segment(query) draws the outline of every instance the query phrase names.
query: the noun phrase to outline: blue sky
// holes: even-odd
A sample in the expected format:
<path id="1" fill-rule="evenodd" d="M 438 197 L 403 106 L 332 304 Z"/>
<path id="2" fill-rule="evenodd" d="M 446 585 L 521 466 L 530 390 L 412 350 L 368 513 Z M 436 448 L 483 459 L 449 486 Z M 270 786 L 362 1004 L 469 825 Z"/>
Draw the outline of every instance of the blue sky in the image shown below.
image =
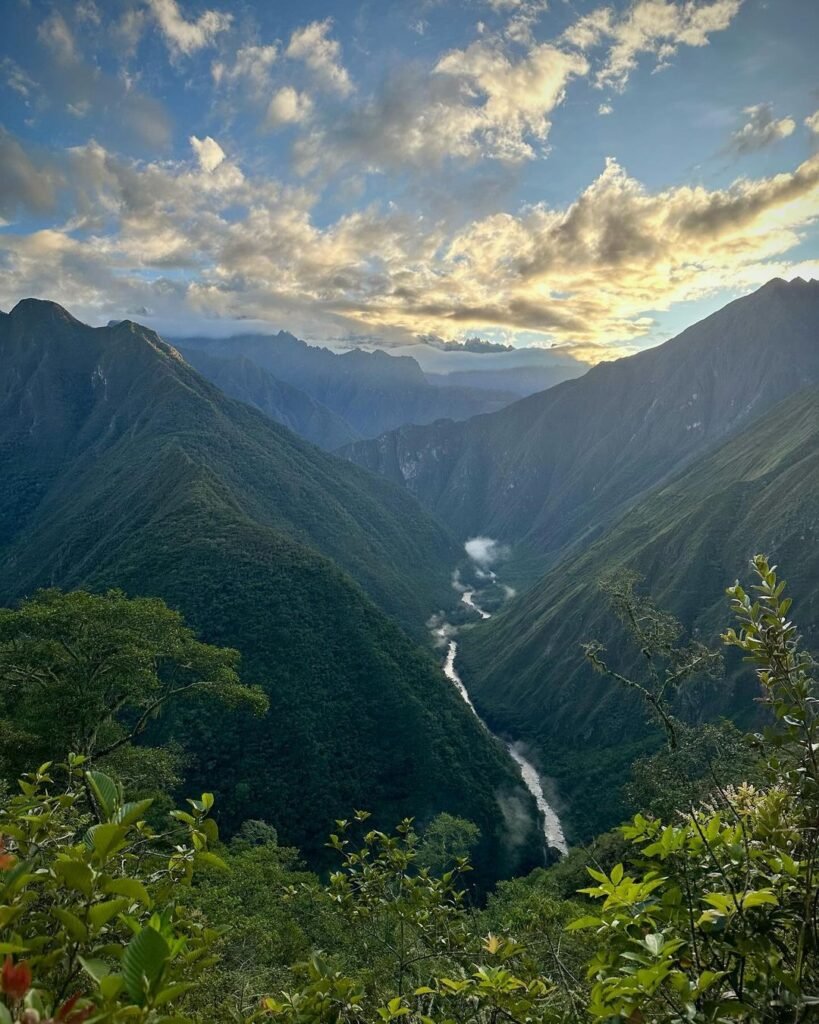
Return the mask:
<path id="1" fill-rule="evenodd" d="M 815 58 L 819 5 L 811 0 L 548 0 L 403 0 L 201 3 L 190 0 L 82 0 L 74 3 L 4 0 L 0 58 L 0 302 L 6 309 L 25 294 L 53 298 L 92 323 L 129 315 L 165 332 L 225 333 L 256 324 L 334 343 L 405 344 L 425 335 L 454 339 L 475 335 L 518 344 L 557 346 L 592 361 L 653 344 L 772 276 L 819 275 L 819 78 Z"/>

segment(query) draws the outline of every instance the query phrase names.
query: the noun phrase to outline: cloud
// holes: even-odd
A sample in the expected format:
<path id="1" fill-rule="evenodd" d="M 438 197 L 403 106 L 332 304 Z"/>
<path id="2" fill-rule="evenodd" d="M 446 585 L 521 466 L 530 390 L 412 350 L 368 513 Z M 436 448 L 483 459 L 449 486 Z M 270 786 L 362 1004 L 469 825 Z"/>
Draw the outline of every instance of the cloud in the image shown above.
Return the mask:
<path id="1" fill-rule="evenodd" d="M 38 89 L 37 83 L 11 58 L 6 57 L 0 60 L 0 73 L 8 87 L 28 101 Z"/>
<path id="2" fill-rule="evenodd" d="M 170 121 L 162 104 L 134 88 L 131 80 L 124 76 L 115 77 L 102 71 L 98 66 L 85 61 L 69 25 L 59 12 L 55 11 L 39 25 L 37 34 L 39 41 L 50 53 L 53 59 L 41 70 L 40 94 L 63 104 L 66 111 L 74 117 L 96 116 L 96 131 L 105 130 L 118 143 L 132 146 L 135 140 L 154 148 L 164 148 L 170 140 Z"/>
<path id="3" fill-rule="evenodd" d="M 229 88 L 240 87 L 244 90 L 250 90 L 254 96 L 258 96 L 269 88 L 271 68 L 279 57 L 279 47 L 275 44 L 267 45 L 249 45 L 238 48 L 231 63 L 223 60 L 214 62 L 211 68 L 212 76 L 216 85 Z"/>
<path id="4" fill-rule="evenodd" d="M 271 99 L 267 110 L 266 125 L 272 128 L 302 122 L 309 116 L 313 106 L 312 101 L 308 95 L 299 92 L 291 86 L 285 86 L 278 90 Z"/>
<path id="5" fill-rule="evenodd" d="M 232 21 L 232 15 L 210 10 L 204 11 L 194 22 L 185 19 L 176 0 L 147 0 L 150 9 L 171 52 L 188 55 L 212 44 L 218 34 L 229 28 Z"/>
<path id="6" fill-rule="evenodd" d="M 748 117 L 747 121 L 732 134 L 726 150 L 739 156 L 754 152 L 767 147 L 780 140 L 789 137 L 795 130 L 796 124 L 793 118 L 787 117 L 778 120 L 774 118 L 772 104 L 765 103 L 745 108 L 744 112 Z"/>
<path id="7" fill-rule="evenodd" d="M 496 540 L 488 537 L 480 536 L 467 540 L 464 547 L 469 558 L 483 569 L 487 569 L 498 562 L 509 558 L 511 552 L 509 546 L 500 543 Z"/>
<path id="8" fill-rule="evenodd" d="M 819 265 L 790 262 L 808 226 L 819 219 L 819 153 L 789 172 L 755 179 L 741 178 L 722 190 L 685 186 L 648 190 L 613 160 L 572 202 L 557 206 L 537 202 L 510 213 L 492 213 L 453 228 L 392 204 L 373 204 L 327 223 L 314 220 L 315 194 L 240 168 L 213 138 L 191 138 L 196 161 L 136 162 L 117 157 L 95 142 L 66 152 L 59 166 L 60 195 L 71 203 L 70 218 L 61 228 L 27 235 L 0 234 L 0 306 L 24 294 L 43 293 L 97 319 L 116 318 L 122 309 L 144 307 L 169 322 L 260 320 L 317 339 L 363 336 L 396 343 L 431 334 L 447 340 L 480 330 L 529 331 L 590 362 L 625 351 L 652 330 L 652 312 L 729 289 L 749 289 L 774 276 L 819 275 Z M 33 207 L 51 203 L 56 176 L 9 137 L 4 148 L 16 188 L 3 199 L 8 210 L 23 202 Z"/>
<path id="9" fill-rule="evenodd" d="M 54 209 L 56 197 L 55 189 L 56 175 L 49 169 L 37 165 L 16 139 L 0 127 L 0 216 L 7 220 L 13 219 L 21 210 L 36 214 L 42 214 Z"/>
<path id="10" fill-rule="evenodd" d="M 303 175 L 319 168 L 324 173 L 337 172 L 349 163 L 370 170 L 438 169 L 444 161 L 461 159 L 473 162 L 485 158 L 512 165 L 534 158 L 543 151 L 551 125 L 550 114 L 563 100 L 568 82 L 588 69 L 585 57 L 542 43 L 514 52 L 501 38 L 487 35 L 463 50 L 450 50 L 430 69 L 415 63 L 394 68 L 375 94 L 314 124 L 310 133 L 297 141 L 293 149 L 297 167 Z"/>
<path id="11" fill-rule="evenodd" d="M 819 135 L 819 109 L 811 115 L 805 118 L 804 122 L 809 131 L 815 134 Z"/>
<path id="12" fill-rule="evenodd" d="M 585 51 L 604 46 L 606 52 L 594 76 L 597 86 L 623 89 L 641 54 L 653 54 L 657 60 L 656 69 L 666 66 L 675 55 L 680 46 L 702 47 L 708 45 L 710 35 L 727 29 L 739 11 L 743 0 L 636 0 L 620 16 L 610 7 L 601 7 L 580 18 L 564 33 L 563 40 Z"/>
<path id="13" fill-rule="evenodd" d="M 201 140 L 195 136 L 191 136 L 189 140 L 194 150 L 201 168 L 208 173 L 214 172 L 225 159 L 225 154 L 221 147 L 212 137 L 208 136 Z"/>
<path id="14" fill-rule="evenodd" d="M 38 38 L 51 52 L 58 62 L 65 64 L 77 62 L 78 57 L 72 33 L 66 21 L 58 11 L 53 11 L 38 27 Z"/>
<path id="15" fill-rule="evenodd" d="M 330 38 L 329 34 L 332 29 L 332 19 L 328 18 L 322 21 L 315 21 L 293 32 L 285 54 L 290 58 L 303 61 L 313 73 L 320 84 L 344 97 L 352 94 L 353 86 L 346 69 L 341 62 L 341 47 L 337 40 Z"/>

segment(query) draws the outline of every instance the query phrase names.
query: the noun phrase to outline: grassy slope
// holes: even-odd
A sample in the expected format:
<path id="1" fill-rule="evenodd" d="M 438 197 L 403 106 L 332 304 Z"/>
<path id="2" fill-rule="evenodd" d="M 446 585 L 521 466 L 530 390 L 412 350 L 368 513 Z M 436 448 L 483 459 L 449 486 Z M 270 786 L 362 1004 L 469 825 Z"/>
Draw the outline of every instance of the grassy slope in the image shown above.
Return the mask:
<path id="1" fill-rule="evenodd" d="M 620 646 L 621 630 L 608 611 L 597 581 L 623 566 L 642 572 L 657 603 L 673 611 L 687 628 L 712 641 L 728 621 L 724 587 L 747 573 L 748 559 L 758 550 L 769 552 L 780 565 L 797 599 L 793 613 L 815 647 L 819 631 L 819 390 L 813 387 L 776 406 L 764 418 L 639 503 L 620 522 L 586 550 L 564 561 L 492 621 L 464 636 L 461 648 L 462 672 L 479 708 L 494 725 L 531 738 L 539 747 L 548 770 L 560 775 L 563 792 L 574 799 L 573 821 L 582 832 L 604 824 L 612 803 L 597 803 L 595 795 L 644 743 L 646 732 L 641 711 L 615 687 L 587 669 L 580 652 L 580 641 L 595 638 L 609 645 L 613 662 L 628 655 Z M 752 683 L 731 664 L 728 681 L 696 692 L 696 713 L 709 717 L 727 711 L 747 717 L 752 713 Z"/>

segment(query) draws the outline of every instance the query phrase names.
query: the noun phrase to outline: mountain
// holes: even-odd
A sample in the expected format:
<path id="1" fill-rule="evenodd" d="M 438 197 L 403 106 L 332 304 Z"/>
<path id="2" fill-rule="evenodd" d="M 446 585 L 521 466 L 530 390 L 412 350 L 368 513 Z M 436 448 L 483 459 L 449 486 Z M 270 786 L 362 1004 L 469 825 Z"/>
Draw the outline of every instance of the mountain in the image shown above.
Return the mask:
<path id="1" fill-rule="evenodd" d="M 285 332 L 274 335 L 244 335 L 227 338 L 188 338 L 175 340 L 174 344 L 192 361 L 196 360 L 195 352 L 222 358 L 243 358 L 272 374 L 276 379 L 299 389 L 345 420 L 351 430 L 362 437 L 373 437 L 406 423 L 430 423 L 444 416 L 459 420 L 479 413 L 496 410 L 514 399 L 515 394 L 449 386 L 439 389 L 428 381 L 416 360 L 408 356 L 392 356 L 382 350 L 368 351 L 354 349 L 340 354 L 308 344 Z"/>
<path id="2" fill-rule="evenodd" d="M 271 698 L 271 713 L 264 719 L 188 704 L 159 727 L 189 750 L 185 789 L 212 788 L 219 798 L 223 825 L 232 830 L 248 817 L 267 819 L 311 857 L 319 854 L 330 823 L 357 807 L 370 807 L 382 824 L 413 812 L 423 821 L 443 808 L 476 821 L 482 832 L 480 867 L 490 877 L 506 871 L 525 848 L 512 845 L 502 816 L 513 805 L 531 818 L 532 804 L 509 757 L 481 728 L 434 663 L 381 609 L 391 613 L 420 635 L 426 615 L 449 593 L 449 571 L 455 555 L 451 541 L 405 493 L 309 445 L 249 407 L 224 396 L 154 333 L 131 322 L 96 329 L 84 326 L 55 304 L 26 299 L 0 319 L 0 460 L 4 483 L 0 498 L 0 599 L 8 603 L 42 585 L 125 589 L 128 593 L 158 595 L 181 610 L 206 641 L 238 647 L 243 656 L 243 676 L 264 686 Z"/>
<path id="3" fill-rule="evenodd" d="M 819 282 L 774 280 L 753 294 L 736 300 L 665 344 L 630 357 L 597 365 L 583 376 L 517 402 L 497 412 L 460 423 L 441 421 L 428 426 L 407 426 L 370 441 L 357 442 L 342 451 L 351 460 L 402 484 L 462 538 L 481 533 L 515 545 L 516 573 L 531 579 L 577 540 L 589 541 L 637 498 L 792 393 L 819 380 Z"/>
<path id="4" fill-rule="evenodd" d="M 528 738 L 539 749 L 542 761 L 569 800 L 569 819 L 582 834 L 613 825 L 623 810 L 612 797 L 611 777 L 624 771 L 649 734 L 640 705 L 610 681 L 594 673 L 582 658 L 580 643 L 594 638 L 607 645 L 612 663 L 623 665 L 622 627 L 613 619 L 598 582 L 625 567 L 641 573 L 656 604 L 674 613 L 688 630 L 705 642 L 715 642 L 731 618 L 724 589 L 738 578 L 749 578 L 748 561 L 759 550 L 772 556 L 794 597 L 793 617 L 804 633 L 807 649 L 816 649 L 819 638 L 819 385 L 796 393 L 633 507 L 612 529 L 582 552 L 567 558 L 489 622 L 463 635 L 459 651 L 461 673 L 477 706 L 494 728 Z M 685 713 L 704 720 L 729 713 L 747 721 L 753 716 L 754 674 L 729 658 L 727 680 L 695 689 L 693 703 L 686 703 Z M 609 794 L 603 803 L 596 796 L 602 790 Z"/>
<path id="5" fill-rule="evenodd" d="M 183 352 L 186 359 L 203 375 L 229 396 L 251 405 L 269 417 L 300 436 L 326 450 L 331 451 L 357 439 L 359 435 L 344 419 L 301 390 L 277 379 L 273 375 L 245 357 L 221 358 L 193 349 L 188 349 Z"/>
<path id="6" fill-rule="evenodd" d="M 454 370 L 447 373 L 426 373 L 427 379 L 436 386 L 445 387 L 459 386 L 471 389 L 490 390 L 511 394 L 518 398 L 526 397 L 537 392 L 546 390 L 566 380 L 581 376 L 588 368 L 580 365 L 571 369 L 561 366 L 522 365 L 515 367 L 491 369 L 486 367 L 480 369 Z"/>

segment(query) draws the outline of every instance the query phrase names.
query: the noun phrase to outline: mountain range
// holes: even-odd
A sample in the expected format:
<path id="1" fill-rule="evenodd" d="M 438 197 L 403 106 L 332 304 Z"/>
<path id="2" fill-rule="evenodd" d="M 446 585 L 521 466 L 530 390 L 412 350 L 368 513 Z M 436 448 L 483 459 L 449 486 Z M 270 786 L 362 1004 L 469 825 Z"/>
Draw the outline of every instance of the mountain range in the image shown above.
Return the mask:
<path id="1" fill-rule="evenodd" d="M 180 610 L 207 641 L 240 649 L 244 678 L 265 686 L 272 708 L 264 720 L 188 704 L 158 725 L 159 735 L 185 740 L 188 757 L 185 787 L 213 789 L 222 800 L 222 825 L 233 830 L 247 817 L 264 817 L 310 857 L 319 854 L 332 819 L 366 806 L 384 823 L 413 812 L 423 821 L 445 809 L 477 821 L 483 835 L 478 866 L 488 878 L 503 873 L 530 851 L 511 842 L 503 812 L 512 805 L 529 825 L 529 842 L 536 846 L 533 805 L 507 752 L 483 730 L 444 678 L 433 657 L 417 645 L 428 613 L 450 599 L 449 574 L 458 552 L 451 538 L 404 491 L 319 450 L 246 405 L 226 397 L 153 332 L 129 321 L 91 329 L 53 303 L 26 299 L 0 318 L 0 459 L 5 483 L 0 496 L 0 599 L 8 603 L 44 586 L 123 589 L 128 593 L 158 595 Z"/>
<path id="2" fill-rule="evenodd" d="M 759 549 L 772 555 L 792 583 L 800 620 L 815 640 L 819 597 L 816 539 L 819 520 L 819 281 L 775 281 L 732 303 L 660 347 L 591 369 L 586 375 L 463 423 L 443 421 L 429 426 L 408 426 L 343 450 L 349 458 L 402 484 L 463 541 L 474 535 L 489 536 L 512 552 L 510 560 L 496 569 L 521 592 L 500 613 L 461 636 L 459 670 L 479 711 L 496 731 L 529 741 L 543 768 L 557 778 L 568 805 L 567 822 L 576 835 L 590 835 L 617 822 L 625 809 L 614 799 L 600 804 L 595 797 L 607 778 L 625 776 L 636 753 L 655 742 L 636 701 L 611 686 L 584 662 L 580 645 L 584 640 L 599 639 L 623 659 L 622 631 L 607 606 L 598 582 L 625 568 L 641 573 L 648 592 L 698 637 L 714 643 L 727 620 L 724 588 L 746 572 L 749 559 Z M 729 658 L 727 679 L 717 688 L 699 690 L 687 713 L 701 719 L 729 714 L 747 720 L 753 713 L 753 679 Z"/>
<path id="3" fill-rule="evenodd" d="M 260 812 L 309 855 L 317 857 L 328 820 L 358 806 L 373 806 L 380 820 L 449 810 L 477 821 L 483 836 L 477 864 L 486 879 L 504 873 L 537 853 L 533 808 L 514 766 L 445 681 L 426 640 L 430 613 L 453 610 L 452 574 L 470 537 L 491 538 L 508 559 L 495 565 L 500 581 L 519 590 L 491 619 L 461 631 L 458 669 L 480 714 L 497 733 L 529 744 L 531 758 L 558 781 L 570 836 L 584 837 L 616 823 L 626 808 L 598 791 L 658 741 L 637 704 L 591 671 L 580 653 L 583 640 L 598 639 L 627 670 L 635 666 L 598 583 L 625 568 L 643 575 L 645 589 L 698 639 L 712 643 L 727 621 L 724 592 L 758 549 L 771 554 L 793 586 L 796 617 L 814 643 L 819 614 L 819 281 L 772 281 L 658 347 L 572 376 L 514 402 L 513 391 L 460 386 L 473 370 L 452 371 L 437 381 L 412 358 L 358 350 L 339 355 L 285 335 L 185 340 L 178 349 L 131 321 L 90 329 L 52 303 L 26 300 L 0 318 L 0 454 L 5 486 L 0 497 L 0 599 L 10 602 L 45 584 L 160 595 L 182 611 L 207 640 L 240 648 L 248 680 L 262 682 L 271 697 L 271 716 L 261 721 L 189 706 L 159 723 L 157 736 L 189 736 L 187 784 L 217 787 L 231 809 L 227 829 Z M 753 677 L 729 657 L 726 678 L 718 684 L 695 683 L 678 710 L 693 722 L 728 715 L 748 723 L 755 716 Z M 526 373 L 507 351 L 492 376 Z M 522 814 L 529 836 L 519 843 L 509 823 Z M 366 437 L 387 422 L 399 425 L 375 438 Z M 451 418 L 412 423 L 445 410 Z"/>
<path id="4" fill-rule="evenodd" d="M 353 349 L 340 353 L 306 343 L 283 331 L 274 335 L 243 335 L 226 338 L 182 338 L 172 342 L 197 369 L 235 397 L 247 402 L 327 449 L 338 448 L 353 439 L 373 437 L 406 423 L 427 424 L 446 416 L 457 420 L 496 410 L 539 387 L 546 387 L 583 371 L 582 365 L 568 360 L 553 366 L 554 358 L 544 353 L 547 363 L 528 374 L 506 368 L 509 357 L 496 369 L 496 354 L 459 353 L 458 360 L 471 366 L 464 377 L 447 373 L 425 374 L 417 360 L 410 355 L 392 355 L 383 350 Z M 444 360 L 453 361 L 457 357 L 432 350 Z M 302 393 L 299 401 L 292 388 Z"/>
<path id="5" fill-rule="evenodd" d="M 514 546 L 512 575 L 529 583 L 577 542 L 587 543 L 641 496 L 793 392 L 819 380 L 819 282 L 776 280 L 727 306 L 662 345 L 613 362 L 599 364 L 584 375 L 512 404 L 499 411 L 462 422 L 440 421 L 427 426 L 407 425 L 373 440 L 355 442 L 343 450 L 347 458 L 403 485 L 462 539 L 484 533 Z"/>

